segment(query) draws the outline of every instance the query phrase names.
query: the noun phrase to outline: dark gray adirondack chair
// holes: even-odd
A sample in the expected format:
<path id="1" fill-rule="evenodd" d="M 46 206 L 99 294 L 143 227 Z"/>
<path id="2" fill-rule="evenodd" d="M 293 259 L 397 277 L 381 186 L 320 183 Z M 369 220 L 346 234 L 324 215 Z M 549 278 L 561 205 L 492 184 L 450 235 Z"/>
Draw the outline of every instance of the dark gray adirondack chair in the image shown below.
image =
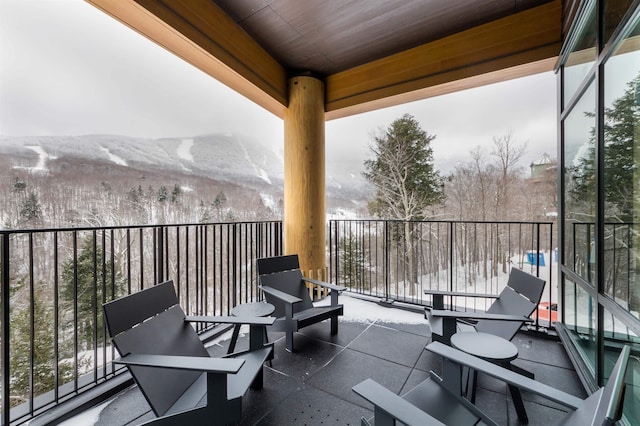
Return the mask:
<path id="1" fill-rule="evenodd" d="M 629 345 L 623 348 L 606 385 L 584 400 L 518 374 L 514 372 L 447 346 L 439 342 L 432 342 L 426 349 L 443 357 L 443 373 L 441 378 L 432 372 L 430 377 L 401 397 L 371 379 L 366 380 L 353 387 L 353 391 L 374 404 L 374 419 L 362 419 L 362 426 L 381 425 L 393 425 L 397 421 L 409 426 L 428 425 L 441 425 L 462 426 L 479 424 L 496 425 L 496 423 L 461 395 L 460 377 L 463 366 L 475 369 L 507 383 L 541 396 L 572 410 L 563 417 L 558 419 L 557 425 L 575 426 L 592 425 L 611 426 L 621 418 L 625 384 L 624 379 L 630 352 Z"/>
<path id="2" fill-rule="evenodd" d="M 112 362 L 127 365 L 138 386 L 158 418 L 148 423 L 167 425 L 190 425 L 211 424 L 222 425 L 239 422 L 242 415 L 242 398 L 248 388 L 261 389 L 263 384 L 263 363 L 273 358 L 273 346 L 262 344 L 264 326 L 272 324 L 275 318 L 201 317 L 187 317 L 179 305 L 172 280 L 157 285 L 103 305 L 106 323 L 114 344 L 121 356 Z M 250 343 L 248 351 L 235 353 L 223 358 L 212 358 L 189 322 L 232 323 L 250 324 Z"/>
<path id="3" fill-rule="evenodd" d="M 545 281 L 514 267 L 510 271 L 507 284 L 498 296 L 478 293 L 453 292 L 424 290 L 425 294 L 433 294 L 433 309 L 427 308 L 425 315 L 431 326 L 433 340 L 449 344 L 452 335 L 457 332 L 459 325 L 459 320 L 477 320 L 473 327 L 476 331 L 483 332 L 499 336 L 509 340 L 513 338 L 525 322 L 532 321 L 529 317 L 539 303 L 545 286 Z M 496 299 L 486 312 L 462 312 L 450 310 L 444 310 L 444 296 L 455 297 L 461 296 L 468 297 L 494 298 Z"/>
<path id="4" fill-rule="evenodd" d="M 304 277 L 299 268 L 298 255 L 281 256 L 257 259 L 258 272 L 262 290 L 265 296 L 266 301 L 276 307 L 273 315 L 278 317 L 271 330 L 285 332 L 286 346 L 287 351 L 293 352 L 293 333 L 307 326 L 329 319 L 331 323 L 331 334 L 336 334 L 338 330 L 338 316 L 343 315 L 343 305 L 338 305 L 338 294 L 347 288 Z M 307 289 L 306 282 L 329 289 L 331 301 L 330 306 L 314 306 Z"/>

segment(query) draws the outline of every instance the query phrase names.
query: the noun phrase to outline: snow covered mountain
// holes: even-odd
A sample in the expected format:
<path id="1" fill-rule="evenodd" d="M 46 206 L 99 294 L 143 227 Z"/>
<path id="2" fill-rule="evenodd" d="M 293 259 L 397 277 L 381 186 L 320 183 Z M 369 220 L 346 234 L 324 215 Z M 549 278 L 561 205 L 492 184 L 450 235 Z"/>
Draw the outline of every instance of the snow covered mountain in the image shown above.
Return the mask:
<path id="1" fill-rule="evenodd" d="M 76 163 L 86 161 L 107 166 L 125 173 L 133 171 L 142 172 L 164 173 L 170 175 L 200 176 L 231 183 L 255 190 L 268 197 L 280 198 L 283 187 L 284 160 L 281 153 L 267 147 L 254 140 L 235 134 L 211 134 L 193 137 L 150 139 L 113 135 L 0 137 L 0 157 L 9 168 L 20 169 L 39 174 L 48 174 L 54 162 Z M 371 191 L 359 173 L 347 169 L 341 164 L 327 164 L 327 204 L 329 208 L 363 208 Z"/>

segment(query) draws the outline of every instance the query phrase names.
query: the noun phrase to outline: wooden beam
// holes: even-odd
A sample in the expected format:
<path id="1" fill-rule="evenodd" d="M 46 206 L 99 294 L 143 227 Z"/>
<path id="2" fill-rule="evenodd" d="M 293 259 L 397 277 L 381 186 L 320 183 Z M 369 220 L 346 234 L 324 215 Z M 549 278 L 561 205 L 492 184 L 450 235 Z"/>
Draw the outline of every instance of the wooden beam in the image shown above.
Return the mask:
<path id="1" fill-rule="evenodd" d="M 545 71 L 552 70 L 561 47 L 562 18 L 562 1 L 556 0 L 551 2 L 391 56 L 329 76 L 325 82 L 326 92 L 325 119 L 329 120 L 386 107 Z M 210 0 L 191 0 L 187 2 L 172 2 L 165 0 L 86 0 L 279 117 L 284 118 L 288 102 L 287 71 Z"/>
<path id="2" fill-rule="evenodd" d="M 468 30 L 460 33 L 329 76 L 327 82 L 326 119 L 333 119 L 400 103 L 426 98 L 434 87 L 493 73 L 497 71 L 534 63 L 544 68 L 557 58 L 561 48 L 562 2 L 558 0 Z M 449 93 L 441 89 L 432 92 L 438 94 Z M 450 90 L 456 86 L 445 86 Z M 475 80 L 474 85 L 483 80 Z M 469 88 L 462 83 L 461 88 Z"/>
<path id="3" fill-rule="evenodd" d="M 285 69 L 221 10 L 212 2 L 208 0 L 171 1 L 167 2 L 160 0 L 85 0 L 201 70 L 279 117 L 283 117 L 287 104 L 287 75 Z"/>

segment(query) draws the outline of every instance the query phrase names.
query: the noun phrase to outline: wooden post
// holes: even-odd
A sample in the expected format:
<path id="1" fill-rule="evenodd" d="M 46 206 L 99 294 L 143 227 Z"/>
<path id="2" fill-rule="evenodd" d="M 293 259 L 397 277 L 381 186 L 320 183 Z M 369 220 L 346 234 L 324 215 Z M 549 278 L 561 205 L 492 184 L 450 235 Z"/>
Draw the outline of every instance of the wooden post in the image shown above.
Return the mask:
<path id="1" fill-rule="evenodd" d="M 289 105 L 284 118 L 284 254 L 298 254 L 301 271 L 324 269 L 326 265 L 325 165 L 325 129 L 324 106 L 324 85 L 321 80 L 308 76 L 300 76 L 289 79 Z"/>

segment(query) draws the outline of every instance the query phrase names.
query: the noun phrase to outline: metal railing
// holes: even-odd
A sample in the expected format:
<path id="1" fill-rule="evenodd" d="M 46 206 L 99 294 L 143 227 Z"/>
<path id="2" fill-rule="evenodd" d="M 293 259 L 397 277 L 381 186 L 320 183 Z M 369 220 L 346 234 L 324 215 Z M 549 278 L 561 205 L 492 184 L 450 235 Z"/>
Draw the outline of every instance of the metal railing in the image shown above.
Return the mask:
<path id="1" fill-rule="evenodd" d="M 257 299 L 255 258 L 282 254 L 282 222 L 259 222 L 26 230 L 0 230 L 0 270 L 2 305 L 2 345 L 0 358 L 2 375 L 2 425 L 22 423 L 118 375 L 123 369 L 109 363 L 115 354 L 110 344 L 102 317 L 101 304 L 125 294 L 133 293 L 167 279 L 173 279 L 182 306 L 189 315 L 228 315 L 233 305 Z"/>
<path id="2" fill-rule="evenodd" d="M 329 267 L 331 279 L 354 292 L 391 301 L 399 301 L 428 306 L 431 302 L 430 296 L 424 294 L 424 289 L 494 294 L 498 294 L 506 283 L 511 266 L 515 266 L 547 281 L 542 300 L 551 308 L 557 302 L 557 253 L 552 222 L 484 222 L 438 221 L 340 220 L 329 222 Z M 470 309 L 486 309 L 493 299 L 456 298 L 453 304 Z M 551 311 L 537 313 L 536 326 L 550 326 Z"/>
<path id="3" fill-rule="evenodd" d="M 115 356 L 103 322 L 101 304 L 120 296 L 135 292 L 166 279 L 174 280 L 181 304 L 187 313 L 193 315 L 225 315 L 237 304 L 257 299 L 255 258 L 283 254 L 283 227 L 281 222 L 260 222 L 0 231 L 0 272 L 2 304 L 1 347 L 2 424 L 20 424 L 117 376 L 124 370 L 108 362 Z M 467 222 L 445 221 L 417 222 L 360 220 L 356 221 L 330 221 L 328 229 L 329 271 L 331 281 L 345 285 L 353 292 L 385 299 L 424 305 L 431 303 L 422 290 L 433 289 L 498 293 L 512 264 L 548 280 L 544 298 L 549 304 L 556 300 L 554 235 L 552 223 L 511 222 Z M 487 307 L 456 300 L 456 304 L 481 309 Z"/>

